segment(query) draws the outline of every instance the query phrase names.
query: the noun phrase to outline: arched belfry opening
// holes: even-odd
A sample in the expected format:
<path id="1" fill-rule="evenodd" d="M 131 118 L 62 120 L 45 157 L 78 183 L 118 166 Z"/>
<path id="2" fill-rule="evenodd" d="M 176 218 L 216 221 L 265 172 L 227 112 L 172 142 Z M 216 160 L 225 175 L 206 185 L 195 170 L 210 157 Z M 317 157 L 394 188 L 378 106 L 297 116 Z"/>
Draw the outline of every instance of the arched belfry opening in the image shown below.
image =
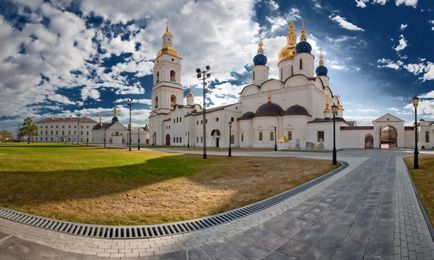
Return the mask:
<path id="1" fill-rule="evenodd" d="M 171 70 L 170 73 L 170 81 L 172 82 L 176 82 L 176 72 L 173 70 Z"/>
<path id="2" fill-rule="evenodd" d="M 176 97 L 175 95 L 171 95 L 170 100 L 171 108 L 174 108 L 176 104 L 176 100 L 177 102 Z"/>

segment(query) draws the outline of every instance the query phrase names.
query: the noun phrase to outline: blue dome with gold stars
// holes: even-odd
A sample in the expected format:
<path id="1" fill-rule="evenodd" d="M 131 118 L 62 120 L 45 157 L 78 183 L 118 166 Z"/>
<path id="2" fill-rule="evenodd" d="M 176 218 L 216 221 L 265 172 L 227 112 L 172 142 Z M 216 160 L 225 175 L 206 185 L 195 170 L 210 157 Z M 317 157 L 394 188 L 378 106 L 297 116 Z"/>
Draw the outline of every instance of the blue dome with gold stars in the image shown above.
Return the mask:
<path id="1" fill-rule="evenodd" d="M 321 65 L 316 68 L 316 72 L 317 76 L 327 76 L 328 70 L 325 66 Z"/>
<path id="2" fill-rule="evenodd" d="M 255 66 L 260 65 L 266 65 L 267 61 L 267 57 L 263 54 L 259 53 L 254 57 L 253 61 Z"/>
<path id="3" fill-rule="evenodd" d="M 312 49 L 311 45 L 307 42 L 306 41 L 303 41 L 299 42 L 296 46 L 296 53 L 311 53 Z"/>

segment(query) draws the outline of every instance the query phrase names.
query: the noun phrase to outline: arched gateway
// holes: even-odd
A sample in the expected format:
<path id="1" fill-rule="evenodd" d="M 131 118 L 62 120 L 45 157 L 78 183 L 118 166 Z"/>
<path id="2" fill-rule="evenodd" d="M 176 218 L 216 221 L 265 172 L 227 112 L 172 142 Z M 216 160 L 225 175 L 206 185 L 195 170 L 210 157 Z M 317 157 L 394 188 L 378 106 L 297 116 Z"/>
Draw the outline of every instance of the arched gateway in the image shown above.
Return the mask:
<path id="1" fill-rule="evenodd" d="M 381 129 L 380 136 L 381 148 L 396 148 L 397 146 L 397 131 L 393 126 L 387 125 L 389 126 L 386 126 Z"/>

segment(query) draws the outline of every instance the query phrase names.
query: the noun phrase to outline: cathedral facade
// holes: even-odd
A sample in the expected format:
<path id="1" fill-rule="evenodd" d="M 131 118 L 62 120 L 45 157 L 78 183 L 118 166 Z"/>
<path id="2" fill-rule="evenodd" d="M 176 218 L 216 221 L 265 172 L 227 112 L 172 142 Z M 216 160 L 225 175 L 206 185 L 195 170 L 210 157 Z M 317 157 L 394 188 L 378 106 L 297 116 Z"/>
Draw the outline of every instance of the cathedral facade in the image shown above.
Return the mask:
<path id="1" fill-rule="evenodd" d="M 332 105 L 336 110 L 336 148 L 352 148 L 411 147 L 414 139 L 414 128 L 404 126 L 404 122 L 395 116 L 387 114 L 374 121 L 372 126 L 358 126 L 353 122 L 349 122 L 344 119 L 344 108 L 338 95 L 334 93 L 329 83 L 328 71 L 321 53 L 317 67 L 315 69 L 315 57 L 311 54 L 312 48 L 308 41 L 306 31 L 302 28 L 298 39 L 294 23 L 291 21 L 288 27 L 287 42 L 280 51 L 278 65 L 279 79 L 269 78 L 269 71 L 262 41 L 259 43 L 257 53 L 253 58 L 252 81 L 242 89 L 238 103 L 206 109 L 206 119 L 204 123 L 202 105 L 194 103 L 194 97 L 190 91 L 184 104 L 184 88 L 181 83 L 181 59 L 172 43 L 173 36 L 167 27 L 162 39 L 163 44 L 154 61 L 154 82 L 152 90 L 152 109 L 149 118 L 150 141 L 152 145 L 191 146 L 203 146 L 203 124 L 206 123 L 206 147 L 228 147 L 230 142 L 235 147 L 269 148 L 311 150 L 331 150 L 333 146 L 333 122 Z M 231 121 L 231 131 L 229 126 Z"/>

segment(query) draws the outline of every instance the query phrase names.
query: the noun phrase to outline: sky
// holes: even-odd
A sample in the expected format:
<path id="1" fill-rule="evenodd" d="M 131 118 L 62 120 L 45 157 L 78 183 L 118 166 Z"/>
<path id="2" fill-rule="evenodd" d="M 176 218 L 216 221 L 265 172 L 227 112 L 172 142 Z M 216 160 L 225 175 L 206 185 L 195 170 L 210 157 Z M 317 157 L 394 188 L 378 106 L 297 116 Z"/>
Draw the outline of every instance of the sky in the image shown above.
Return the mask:
<path id="1" fill-rule="evenodd" d="M 320 47 L 325 55 L 325 66 L 329 68 L 330 85 L 335 94 L 339 95 L 345 109 L 344 116 L 346 120 L 356 120 L 359 125 L 364 125 L 386 113 L 391 113 L 411 124 L 414 114 L 410 99 L 415 95 L 434 98 L 434 8 L 433 0 L 281 0 L 160 0 L 80 0 L 1 0 L 0 5 L 0 129 L 16 130 L 28 115 L 35 120 L 53 116 L 87 116 L 97 120 L 101 116 L 105 122 L 111 120 L 113 107 L 118 106 L 120 122 L 127 123 L 128 117 L 127 98 L 133 98 L 132 115 L 133 125 L 145 126 L 151 107 L 152 75 L 153 61 L 162 44 L 161 38 L 167 23 L 174 36 L 173 43 L 182 59 L 182 72 L 181 81 L 186 94 L 191 90 L 200 104 L 201 86 L 196 78 L 195 68 L 210 65 L 212 69 L 208 96 L 210 107 L 237 102 L 240 90 L 251 81 L 251 70 L 259 39 L 263 38 L 271 78 L 277 78 L 277 54 L 286 43 L 287 27 L 290 17 L 294 18 L 298 36 L 303 21 L 317 62 Z M 434 100 L 423 100 L 418 109 L 419 117 L 434 121 Z"/>

